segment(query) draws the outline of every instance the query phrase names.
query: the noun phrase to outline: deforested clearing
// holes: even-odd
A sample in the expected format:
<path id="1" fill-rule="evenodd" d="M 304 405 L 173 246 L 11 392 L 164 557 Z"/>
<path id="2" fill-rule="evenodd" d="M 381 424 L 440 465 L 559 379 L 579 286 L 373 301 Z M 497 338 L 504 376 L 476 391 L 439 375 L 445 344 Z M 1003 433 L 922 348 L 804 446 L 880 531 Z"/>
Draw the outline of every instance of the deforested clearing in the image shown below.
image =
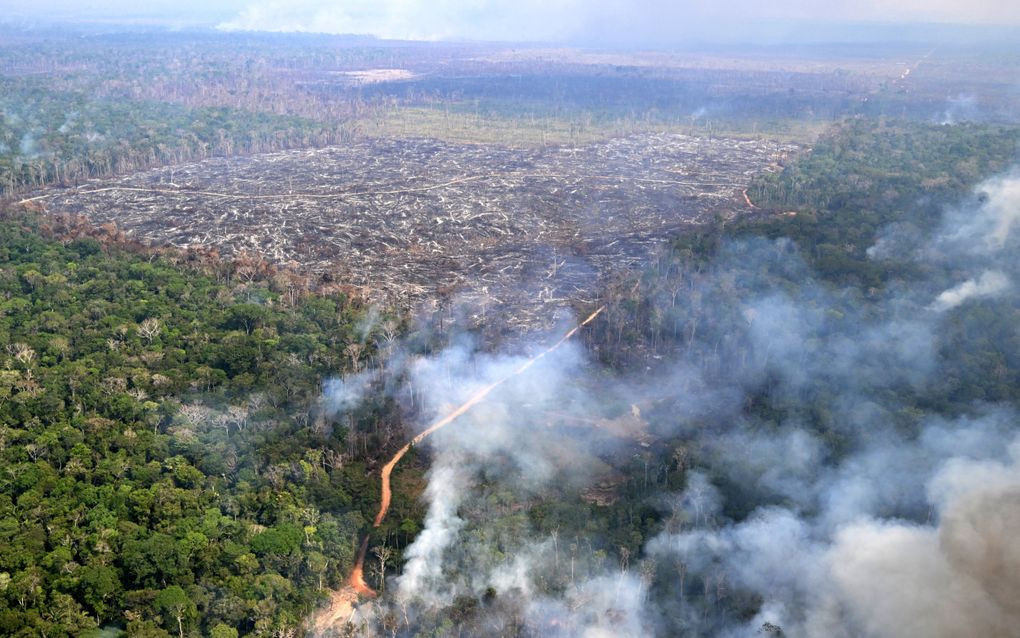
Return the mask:
<path id="1" fill-rule="evenodd" d="M 751 211 L 742 193 L 754 175 L 773 169 L 797 146 L 767 141 L 646 133 L 580 147 L 553 147 L 525 150 L 494 146 L 460 145 L 431 140 L 371 140 L 347 146 L 264 154 L 241 158 L 220 158 L 132 174 L 118 179 L 93 181 L 74 189 L 52 191 L 45 199 L 49 211 L 83 215 L 96 225 L 112 222 L 134 239 L 156 246 L 217 249 L 222 255 L 257 254 L 277 264 L 296 264 L 304 271 L 359 288 L 371 300 L 412 304 L 449 292 L 491 306 L 514 305 L 514 320 L 526 324 L 548 315 L 547 304 L 590 295 L 600 272 L 641 262 L 673 230 Z"/>

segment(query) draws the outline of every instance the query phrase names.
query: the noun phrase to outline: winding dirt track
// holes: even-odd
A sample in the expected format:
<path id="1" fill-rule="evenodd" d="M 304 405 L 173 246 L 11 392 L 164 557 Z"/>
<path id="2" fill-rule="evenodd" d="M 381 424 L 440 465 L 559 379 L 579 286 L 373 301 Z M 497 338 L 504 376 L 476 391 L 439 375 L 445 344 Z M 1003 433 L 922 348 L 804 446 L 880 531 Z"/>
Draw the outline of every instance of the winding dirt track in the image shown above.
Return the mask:
<path id="1" fill-rule="evenodd" d="M 451 423 L 481 402 L 494 390 L 512 378 L 518 376 L 526 371 L 537 362 L 560 347 L 564 343 L 573 337 L 580 329 L 589 324 L 606 309 L 603 305 L 565 334 L 555 343 L 540 353 L 534 356 L 505 376 L 482 388 L 456 409 L 436 421 L 406 444 L 383 467 L 381 473 L 382 484 L 381 491 L 381 503 L 373 524 L 373 528 L 378 528 L 383 522 L 390 506 L 392 494 L 390 481 L 392 472 L 396 465 L 409 450 L 433 433 Z M 357 561 L 348 580 L 348 587 L 361 595 L 373 597 L 377 594 L 364 580 L 363 573 L 369 538 L 367 534 L 361 544 Z"/>
<path id="2" fill-rule="evenodd" d="M 754 209 L 758 208 L 750 199 L 748 195 L 747 189 L 743 189 L 741 192 L 744 200 L 749 208 Z"/>

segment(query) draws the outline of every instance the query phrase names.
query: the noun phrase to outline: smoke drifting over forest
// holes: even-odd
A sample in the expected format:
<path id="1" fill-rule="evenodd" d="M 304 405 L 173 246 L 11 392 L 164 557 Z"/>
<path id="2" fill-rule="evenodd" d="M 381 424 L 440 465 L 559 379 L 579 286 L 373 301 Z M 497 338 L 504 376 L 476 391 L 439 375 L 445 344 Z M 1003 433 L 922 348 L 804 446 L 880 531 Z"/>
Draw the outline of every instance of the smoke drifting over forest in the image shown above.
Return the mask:
<path id="1" fill-rule="evenodd" d="M 0 21 L 0 417 L 0 635 L 264 638 L 379 636 L 656 636 L 857 638 L 1020 636 L 1020 427 L 1020 4 L 991 0 L 793 2 L 622 0 L 349 0 L 158 0 L 129 7 L 121 0 L 9 0 Z"/>
<path id="2" fill-rule="evenodd" d="M 566 345 L 496 391 L 490 399 L 424 444 L 431 454 L 425 527 L 405 553 L 406 563 L 380 600 L 359 610 L 362 622 L 381 623 L 391 612 L 405 629 L 466 599 L 490 601 L 481 616 L 493 632 L 521 623 L 528 635 L 695 635 L 912 636 L 1020 636 L 1020 539 L 1020 438 L 1012 408 L 976 401 L 965 412 L 908 409 L 902 395 L 923 395 L 938 376 L 942 332 L 954 309 L 1007 297 L 1018 274 L 1016 221 L 1020 218 L 1020 175 L 1014 172 L 981 182 L 970 199 L 945 210 L 940 228 L 926 235 L 889 227 L 868 253 L 871 259 L 908 261 L 921 275 L 869 297 L 818 282 L 790 240 L 731 240 L 707 269 L 689 280 L 683 302 L 708 320 L 738 313 L 741 329 L 720 342 L 706 330 L 659 367 L 621 379 L 602 372 L 579 342 Z M 663 516 L 664 528 L 635 555 L 625 552 L 616 560 L 586 548 L 584 525 L 543 534 L 495 504 L 510 486 L 519 502 L 553 489 L 580 491 L 605 476 L 607 459 L 641 453 L 637 435 L 647 429 L 661 439 L 681 441 L 666 471 L 687 472 L 684 490 L 660 492 L 650 500 Z M 508 373 L 528 354 L 487 354 L 466 338 L 432 358 L 395 357 L 388 392 L 417 410 L 423 424 L 463 402 L 473 391 Z M 741 414 L 741 407 L 762 387 L 827 416 L 825 429 L 792 420 L 768 424 Z M 325 400 L 334 412 L 346 409 L 369 387 L 361 377 L 326 385 Z M 784 274 L 795 286 L 771 284 L 764 272 Z M 665 313 L 675 301 L 653 298 Z M 627 422 L 629 435 L 606 426 Z"/>

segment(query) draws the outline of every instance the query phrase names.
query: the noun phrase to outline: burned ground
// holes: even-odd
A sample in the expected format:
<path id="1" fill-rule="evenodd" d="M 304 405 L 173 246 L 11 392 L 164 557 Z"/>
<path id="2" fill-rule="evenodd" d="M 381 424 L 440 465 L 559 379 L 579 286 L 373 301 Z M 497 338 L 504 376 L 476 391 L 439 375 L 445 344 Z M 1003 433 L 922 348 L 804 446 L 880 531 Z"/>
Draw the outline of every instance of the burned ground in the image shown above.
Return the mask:
<path id="1" fill-rule="evenodd" d="M 458 145 L 428 140 L 371 140 L 343 147 L 273 153 L 241 158 L 209 160 L 89 183 L 74 190 L 50 191 L 46 206 L 53 212 L 82 214 L 95 224 L 114 223 L 134 239 L 153 245 L 215 248 L 226 256 L 247 252 L 279 264 L 296 263 L 305 271 L 360 287 L 371 298 L 410 305 L 451 293 L 471 300 L 477 309 L 513 307 L 511 323 L 531 324 L 533 315 L 549 316 L 548 304 L 590 298 L 599 273 L 640 262 L 669 232 L 719 216 L 730 217 L 748 209 L 741 192 L 755 172 L 769 170 L 794 147 L 771 142 L 667 135 L 638 135 L 575 148 L 512 149 L 492 146 Z"/>

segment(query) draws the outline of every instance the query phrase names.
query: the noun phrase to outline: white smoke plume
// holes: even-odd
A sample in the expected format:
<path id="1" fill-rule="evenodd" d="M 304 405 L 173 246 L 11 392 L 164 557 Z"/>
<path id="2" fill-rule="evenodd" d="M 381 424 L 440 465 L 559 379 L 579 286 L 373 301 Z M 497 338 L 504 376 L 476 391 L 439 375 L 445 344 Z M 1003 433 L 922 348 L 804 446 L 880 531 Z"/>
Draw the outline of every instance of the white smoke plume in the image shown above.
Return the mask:
<path id="1" fill-rule="evenodd" d="M 977 96 L 965 94 L 961 94 L 947 99 L 947 106 L 939 119 L 940 124 L 945 125 L 952 125 L 959 122 L 977 119 L 980 114 L 980 110 Z"/>
<path id="2" fill-rule="evenodd" d="M 988 200 L 983 209 L 991 222 L 991 227 L 987 239 L 993 248 L 1002 248 L 1012 230 L 1020 219 L 1020 175 L 1015 174 L 987 181 L 979 190 L 979 193 Z"/>
<path id="3" fill-rule="evenodd" d="M 933 248 L 936 253 L 945 253 L 950 259 L 959 254 L 982 255 L 995 255 L 1005 248 L 1012 232 L 1020 219 L 1020 171 L 1014 171 L 985 180 L 975 188 L 978 206 L 968 205 L 949 212 L 945 221 L 945 227 Z"/>
<path id="4" fill-rule="evenodd" d="M 372 386 L 373 381 L 376 376 L 374 372 L 365 371 L 340 377 L 328 379 L 323 384 L 321 403 L 324 411 L 327 415 L 333 416 L 347 412 L 357 407 L 365 398 Z"/>
<path id="5" fill-rule="evenodd" d="M 932 306 L 933 311 L 945 312 L 962 304 L 971 299 L 978 299 L 998 296 L 1010 288 L 1010 280 L 1004 273 L 996 271 L 986 271 L 977 278 L 968 280 L 939 294 Z"/>
<path id="6" fill-rule="evenodd" d="M 470 486 L 469 478 L 463 468 L 454 462 L 432 468 L 429 473 L 429 481 L 425 496 L 429 503 L 429 509 L 425 519 L 425 527 L 404 554 L 406 561 L 402 574 L 396 579 L 398 599 L 406 599 L 428 597 L 430 605 L 436 606 L 449 603 L 453 596 L 445 583 L 443 575 L 443 553 L 456 542 L 463 522 L 457 515 L 457 508 Z"/>

